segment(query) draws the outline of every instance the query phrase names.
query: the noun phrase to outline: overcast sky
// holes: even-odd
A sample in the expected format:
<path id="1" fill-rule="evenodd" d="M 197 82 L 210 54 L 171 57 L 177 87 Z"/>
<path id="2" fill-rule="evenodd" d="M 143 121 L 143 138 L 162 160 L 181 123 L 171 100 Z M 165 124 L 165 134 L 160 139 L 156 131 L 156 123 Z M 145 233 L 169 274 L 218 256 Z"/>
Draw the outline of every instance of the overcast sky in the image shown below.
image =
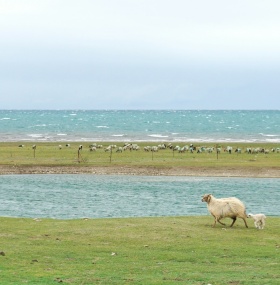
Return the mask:
<path id="1" fill-rule="evenodd" d="M 233 1 L 219 0 L 45 0 L 0 0 L 0 109 L 276 109 L 280 108 L 280 0 L 237 0 Z"/>

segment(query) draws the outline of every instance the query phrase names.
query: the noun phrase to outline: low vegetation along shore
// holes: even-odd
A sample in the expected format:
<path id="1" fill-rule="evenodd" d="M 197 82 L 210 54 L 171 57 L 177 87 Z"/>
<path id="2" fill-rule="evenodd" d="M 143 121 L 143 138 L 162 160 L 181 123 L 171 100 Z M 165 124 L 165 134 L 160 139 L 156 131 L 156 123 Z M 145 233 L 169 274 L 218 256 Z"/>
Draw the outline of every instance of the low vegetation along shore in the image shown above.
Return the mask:
<path id="1" fill-rule="evenodd" d="M 246 177 L 280 177 L 280 157 L 279 144 L 255 143 L 201 144 L 195 145 L 192 151 L 190 143 L 175 143 L 171 148 L 168 142 L 159 144 L 157 143 L 141 143 L 129 144 L 134 147 L 124 148 L 125 144 L 118 142 L 111 142 L 87 143 L 83 142 L 67 143 L 48 142 L 36 143 L 29 142 L 25 143 L 7 142 L 2 142 L 0 145 L 0 174 L 55 174 L 64 173 L 77 174 L 81 173 L 96 174 L 119 174 L 142 175 L 169 175 L 202 176 Z M 163 144 L 166 148 L 160 148 Z M 231 151 L 227 148 L 230 147 Z"/>

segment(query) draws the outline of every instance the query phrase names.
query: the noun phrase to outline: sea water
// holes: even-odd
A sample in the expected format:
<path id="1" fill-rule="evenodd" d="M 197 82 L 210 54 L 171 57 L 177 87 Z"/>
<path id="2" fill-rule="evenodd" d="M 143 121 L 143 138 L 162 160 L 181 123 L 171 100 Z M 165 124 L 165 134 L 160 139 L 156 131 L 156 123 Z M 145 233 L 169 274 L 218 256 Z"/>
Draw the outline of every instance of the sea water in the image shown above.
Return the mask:
<path id="1" fill-rule="evenodd" d="M 200 201 L 201 195 L 205 193 L 212 193 L 218 197 L 227 196 L 237 196 L 244 201 L 249 211 L 254 213 L 263 212 L 268 215 L 279 215 L 279 199 L 280 179 L 226 178 L 169 177 L 129 176 L 67 175 L 5 175 L 0 177 L 0 193 L 1 197 L 0 216 L 27 217 L 48 217 L 65 219 L 87 217 L 99 218 L 108 217 L 195 215 L 203 215 L 208 213 L 205 204 Z M 183 141 L 190 142 L 267 142 L 280 143 L 280 110 L 262 111 L 247 111 L 167 110 L 92 110 L 0 110 L 0 141 L 30 141 L 34 142 L 38 141 L 82 141 L 89 142 L 106 141 L 135 142 L 142 141 L 165 142 Z"/>
<path id="2" fill-rule="evenodd" d="M 274 110 L 253 111 L 237 110 L 229 111 L 221 110 L 0 110 L 0 141 L 85 141 L 89 142 L 104 141 L 113 141 L 132 142 L 147 141 L 170 142 L 176 141 L 199 142 L 280 142 L 280 110 Z"/>
<path id="3" fill-rule="evenodd" d="M 97 175 L 2 175 L 0 179 L 0 193 L 1 197 L 0 216 L 19 217 L 73 219 L 86 218 L 133 217 L 208 215 L 206 203 L 201 202 L 202 194 L 211 193 L 217 198 L 234 196 L 239 198 L 245 203 L 248 213 L 264 213 L 270 216 L 279 216 L 280 184 L 280 179 L 244 178 L 228 178 L 159 176 Z"/>

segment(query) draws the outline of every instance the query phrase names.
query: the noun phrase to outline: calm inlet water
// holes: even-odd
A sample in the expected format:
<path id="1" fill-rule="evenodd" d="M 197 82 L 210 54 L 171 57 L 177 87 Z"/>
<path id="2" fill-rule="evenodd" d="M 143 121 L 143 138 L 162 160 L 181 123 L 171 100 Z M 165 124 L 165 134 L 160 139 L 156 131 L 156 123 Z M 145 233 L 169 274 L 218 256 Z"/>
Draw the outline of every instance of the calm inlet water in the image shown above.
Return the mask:
<path id="1" fill-rule="evenodd" d="M 268 215 L 279 216 L 280 184 L 280 179 L 208 178 L 176 177 L 126 176 L 77 175 L 6 175 L 0 177 L 0 193 L 1 197 L 0 216 L 19 217 L 38 217 L 68 219 L 87 217 L 91 218 L 124 217 L 163 216 L 208 215 L 206 204 L 201 202 L 201 196 L 206 193 L 211 193 L 217 197 L 235 196 L 243 200 L 247 208 L 247 212 L 257 213 L 261 212 Z"/>

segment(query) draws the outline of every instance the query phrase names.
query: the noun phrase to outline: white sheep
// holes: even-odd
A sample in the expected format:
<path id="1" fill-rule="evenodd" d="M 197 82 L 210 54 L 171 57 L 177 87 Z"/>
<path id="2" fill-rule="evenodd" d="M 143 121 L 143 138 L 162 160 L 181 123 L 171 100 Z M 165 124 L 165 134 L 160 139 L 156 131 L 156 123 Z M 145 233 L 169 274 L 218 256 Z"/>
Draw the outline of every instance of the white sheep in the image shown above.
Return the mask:
<path id="1" fill-rule="evenodd" d="M 156 146 L 152 146 L 151 149 L 152 152 L 158 152 L 158 147 Z"/>
<path id="2" fill-rule="evenodd" d="M 246 217 L 251 218 L 254 220 L 255 227 L 258 229 L 264 229 L 266 216 L 263 214 L 255 214 L 255 215 L 250 213 L 250 214 Z"/>
<path id="3" fill-rule="evenodd" d="M 112 150 L 112 146 L 110 145 L 103 150 L 106 152 L 111 151 Z"/>
<path id="4" fill-rule="evenodd" d="M 231 154 L 233 149 L 232 146 L 227 146 L 227 147 L 224 151 L 229 153 L 230 154 Z"/>
<path id="5" fill-rule="evenodd" d="M 235 153 L 239 154 L 240 153 L 242 152 L 242 149 L 240 148 L 236 148 Z"/>
<path id="6" fill-rule="evenodd" d="M 230 227 L 232 227 L 236 221 L 237 217 L 242 218 L 244 222 L 246 227 L 248 228 L 248 226 L 246 220 L 247 216 L 246 214 L 246 210 L 244 204 L 238 199 L 234 197 L 216 199 L 212 194 L 205 194 L 202 198 L 202 202 L 206 202 L 209 212 L 211 213 L 215 220 L 213 226 L 214 228 L 216 224 L 216 222 L 218 222 L 223 225 L 226 225 L 223 223 L 219 221 L 223 218 L 230 217 L 233 221 Z"/>

